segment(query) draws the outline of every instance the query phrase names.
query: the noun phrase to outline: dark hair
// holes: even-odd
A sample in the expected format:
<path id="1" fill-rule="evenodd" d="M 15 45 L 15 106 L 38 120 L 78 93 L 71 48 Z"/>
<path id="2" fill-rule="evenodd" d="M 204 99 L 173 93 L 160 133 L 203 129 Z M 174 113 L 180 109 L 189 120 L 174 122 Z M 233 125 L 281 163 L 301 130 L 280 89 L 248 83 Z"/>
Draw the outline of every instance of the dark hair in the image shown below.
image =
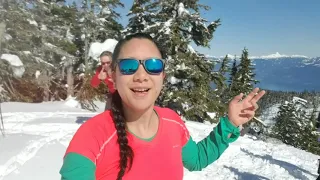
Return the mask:
<path id="1" fill-rule="evenodd" d="M 119 167 L 120 169 L 118 175 L 117 180 L 122 180 L 122 176 L 123 177 L 125 172 L 128 165 L 128 159 L 129 161 L 129 170 L 131 169 L 133 161 L 134 155 L 132 148 L 128 145 L 128 141 L 126 131 L 126 126 L 125 119 L 123 111 L 122 100 L 117 90 L 112 95 L 112 107 L 111 109 L 112 115 L 116 130 L 117 130 L 118 142 L 120 150 L 120 156 Z M 138 34 L 134 34 L 126 36 L 125 38 L 120 40 L 117 44 L 114 50 L 112 57 L 112 62 L 111 66 L 113 71 L 115 71 L 116 70 L 118 58 L 120 53 L 121 49 L 125 43 L 135 38 L 142 39 L 147 39 L 151 41 L 156 45 L 160 52 L 162 57 L 162 53 L 157 44 L 150 35 L 142 33 L 136 33 Z"/>
<path id="2" fill-rule="evenodd" d="M 161 55 L 161 58 L 165 58 L 165 54 L 162 50 L 160 45 L 148 34 L 144 33 L 134 33 L 136 34 L 131 34 L 120 40 L 115 47 L 114 52 L 113 50 L 112 60 L 112 64 L 111 66 L 114 71 L 116 68 L 118 59 L 121 49 L 125 43 L 126 43 L 131 40 L 136 38 L 139 39 L 147 39 L 154 43 L 159 51 Z"/>
<path id="3" fill-rule="evenodd" d="M 133 161 L 134 154 L 132 148 L 128 145 L 128 141 L 126 131 L 125 120 L 123 110 L 123 108 L 120 95 L 119 95 L 118 91 L 115 91 L 112 95 L 112 108 L 111 108 L 113 119 L 117 133 L 118 138 L 117 140 L 119 145 L 120 153 L 120 157 L 119 166 L 120 170 L 118 174 L 117 180 L 122 180 L 122 178 L 124 174 L 128 164 L 128 158 L 130 162 L 129 167 L 129 169 L 131 169 Z"/>

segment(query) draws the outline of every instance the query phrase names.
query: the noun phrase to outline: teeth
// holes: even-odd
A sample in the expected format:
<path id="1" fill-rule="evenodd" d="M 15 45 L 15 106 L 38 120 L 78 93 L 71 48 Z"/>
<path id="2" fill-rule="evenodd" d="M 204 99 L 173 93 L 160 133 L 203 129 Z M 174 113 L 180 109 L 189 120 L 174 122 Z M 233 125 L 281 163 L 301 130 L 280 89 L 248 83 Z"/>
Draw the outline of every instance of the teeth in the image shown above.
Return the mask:
<path id="1" fill-rule="evenodd" d="M 147 89 L 133 89 L 134 91 L 143 92 L 149 90 Z"/>

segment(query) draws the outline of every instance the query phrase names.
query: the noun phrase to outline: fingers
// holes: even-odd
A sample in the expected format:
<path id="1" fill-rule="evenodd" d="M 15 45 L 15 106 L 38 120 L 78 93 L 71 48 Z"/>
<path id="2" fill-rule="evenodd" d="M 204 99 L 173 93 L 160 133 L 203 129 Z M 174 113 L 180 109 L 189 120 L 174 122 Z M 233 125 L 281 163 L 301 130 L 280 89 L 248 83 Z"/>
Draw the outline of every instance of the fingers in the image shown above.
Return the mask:
<path id="1" fill-rule="evenodd" d="M 259 88 L 256 88 L 248 94 L 244 100 L 245 101 L 251 101 L 255 95 L 256 95 L 259 90 Z"/>
<path id="2" fill-rule="evenodd" d="M 259 107 L 257 103 L 250 101 L 252 102 L 250 102 L 252 106 L 249 108 L 247 109 L 249 110 L 256 111 Z"/>
<path id="3" fill-rule="evenodd" d="M 259 92 L 259 88 L 255 88 L 252 92 L 250 92 L 246 98 L 243 100 L 246 101 L 255 103 L 257 102 L 261 99 L 266 92 L 263 90 Z"/>
<path id="4" fill-rule="evenodd" d="M 232 99 L 231 103 L 235 103 L 239 102 L 242 98 L 243 97 L 243 93 L 240 93 L 240 94 L 236 96 Z"/>
<path id="5" fill-rule="evenodd" d="M 244 115 L 247 119 L 248 117 L 248 120 L 250 120 L 254 117 L 255 113 L 254 111 L 248 110 L 244 110 L 243 113 L 243 117 Z"/>
<path id="6" fill-rule="evenodd" d="M 263 96 L 266 92 L 263 90 L 264 91 L 260 91 L 251 101 L 253 103 L 255 103 L 259 101 Z"/>
<path id="7" fill-rule="evenodd" d="M 254 111 L 258 110 L 259 108 L 258 104 L 256 103 L 254 103 Z"/>

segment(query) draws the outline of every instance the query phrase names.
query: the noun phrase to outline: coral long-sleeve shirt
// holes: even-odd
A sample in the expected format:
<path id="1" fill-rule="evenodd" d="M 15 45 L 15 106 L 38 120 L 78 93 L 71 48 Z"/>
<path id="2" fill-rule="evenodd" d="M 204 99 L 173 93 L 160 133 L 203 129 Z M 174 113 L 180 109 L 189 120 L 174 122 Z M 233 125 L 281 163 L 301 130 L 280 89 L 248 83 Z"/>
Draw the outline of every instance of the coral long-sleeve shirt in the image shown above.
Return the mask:
<path id="1" fill-rule="evenodd" d="M 101 72 L 102 66 L 99 66 L 96 70 L 96 72 L 94 76 L 92 77 L 91 82 L 91 86 L 96 87 L 94 88 L 98 87 L 101 82 L 101 81 L 98 77 L 99 73 Z M 106 79 L 104 81 L 108 88 L 110 93 L 113 93 L 115 90 L 114 84 L 111 80 L 111 77 L 108 75 Z"/>
<path id="2" fill-rule="evenodd" d="M 227 118 L 221 118 L 220 122 L 206 138 L 197 143 L 192 140 L 184 123 L 176 113 L 168 108 L 154 107 L 155 112 L 159 115 L 159 127 L 155 136 L 150 139 L 142 139 L 137 137 L 131 133 L 127 132 L 128 141 L 134 152 L 134 157 L 131 170 L 125 173 L 123 180 L 138 180 L 142 179 L 163 180 L 183 180 L 183 166 L 192 171 L 201 170 L 220 157 L 222 153 L 226 150 L 230 143 L 234 141 L 238 138 L 240 133 L 238 129 L 230 123 Z M 63 180 L 111 180 L 116 179 L 119 169 L 119 146 L 117 142 L 117 135 L 115 127 L 110 111 L 106 111 L 89 120 L 82 125 L 75 134 L 68 147 L 65 155 L 63 165 L 60 171 Z M 228 137 L 229 133 L 233 135 Z"/>

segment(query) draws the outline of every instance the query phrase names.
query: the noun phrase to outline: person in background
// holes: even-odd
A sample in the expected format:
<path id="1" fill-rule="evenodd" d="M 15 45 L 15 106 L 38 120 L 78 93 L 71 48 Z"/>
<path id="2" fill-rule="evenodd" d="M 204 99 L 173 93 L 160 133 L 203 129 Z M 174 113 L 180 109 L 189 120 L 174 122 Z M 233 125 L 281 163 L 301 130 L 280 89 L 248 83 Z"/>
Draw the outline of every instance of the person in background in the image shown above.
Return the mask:
<path id="1" fill-rule="evenodd" d="M 108 91 L 106 94 L 106 101 L 105 110 L 110 109 L 111 105 L 112 97 L 112 93 L 115 92 L 114 83 L 112 80 L 111 75 L 111 67 L 110 67 L 112 60 L 112 53 L 109 51 L 105 51 L 100 54 L 100 60 L 101 64 L 96 70 L 96 72 L 94 76 L 92 77 L 91 82 L 91 86 L 95 88 L 97 88 L 101 82 L 103 82 L 107 85 L 108 89 Z"/>

